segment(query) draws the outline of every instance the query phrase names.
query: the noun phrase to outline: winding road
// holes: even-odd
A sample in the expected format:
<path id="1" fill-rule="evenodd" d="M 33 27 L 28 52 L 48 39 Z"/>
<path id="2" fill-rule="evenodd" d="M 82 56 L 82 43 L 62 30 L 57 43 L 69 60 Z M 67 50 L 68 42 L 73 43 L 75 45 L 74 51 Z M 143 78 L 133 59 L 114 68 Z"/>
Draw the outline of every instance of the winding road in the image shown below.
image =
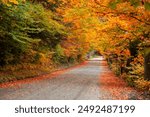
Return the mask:
<path id="1" fill-rule="evenodd" d="M 100 84 L 101 74 L 108 70 L 107 69 L 107 68 L 101 64 L 100 63 L 102 59 L 103 58 L 96 58 L 89 60 L 86 64 L 62 71 L 63 72 L 54 73 L 48 77 L 38 80 L 33 80 L 29 82 L 20 83 L 16 83 L 15 85 L 7 87 L 1 88 L 0 89 L 0 99 L 3 100 L 10 100 L 8 99 L 15 100 L 96 100 L 103 99 L 102 97 L 106 97 L 104 99 L 113 99 L 113 95 L 111 95 L 107 89 L 107 84 L 105 85 L 106 89 L 101 88 Z M 134 94 L 138 93 L 134 90 L 129 92 L 131 93 L 129 94 Z M 117 87 L 113 88 L 117 91 Z M 120 90 L 124 90 L 125 88 L 124 87 Z M 125 92 L 127 91 L 122 91 Z"/>

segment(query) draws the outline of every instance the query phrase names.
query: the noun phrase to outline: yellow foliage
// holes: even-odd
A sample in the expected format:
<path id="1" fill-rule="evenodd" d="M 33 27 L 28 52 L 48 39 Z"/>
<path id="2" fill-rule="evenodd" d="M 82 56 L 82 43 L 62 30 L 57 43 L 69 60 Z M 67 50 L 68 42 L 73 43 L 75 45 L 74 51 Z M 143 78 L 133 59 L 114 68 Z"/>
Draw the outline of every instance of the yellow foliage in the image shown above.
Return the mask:
<path id="1" fill-rule="evenodd" d="M 9 5 L 11 3 L 16 4 L 17 6 L 18 2 L 17 0 L 2 0 L 3 3 L 7 5 Z"/>
<path id="2" fill-rule="evenodd" d="M 143 79 L 139 79 L 135 81 L 136 85 L 136 87 L 142 90 L 145 90 L 150 92 L 150 81 L 146 81 Z"/>

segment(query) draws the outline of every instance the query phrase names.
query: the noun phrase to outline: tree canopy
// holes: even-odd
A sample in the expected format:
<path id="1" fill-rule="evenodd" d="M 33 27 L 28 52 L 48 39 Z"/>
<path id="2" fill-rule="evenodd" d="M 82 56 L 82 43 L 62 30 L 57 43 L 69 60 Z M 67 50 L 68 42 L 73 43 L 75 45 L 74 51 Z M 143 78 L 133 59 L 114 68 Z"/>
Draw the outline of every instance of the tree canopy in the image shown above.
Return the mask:
<path id="1" fill-rule="evenodd" d="M 33 64 L 34 63 L 42 63 L 46 61 L 52 61 L 55 63 L 65 63 L 85 60 L 86 54 L 91 51 L 94 50 L 98 51 L 106 57 L 111 68 L 115 68 L 116 74 L 121 75 L 125 73 L 128 75 L 127 79 L 129 82 L 134 79 L 138 82 L 144 77 L 144 67 L 145 65 L 145 73 L 148 73 L 147 69 L 149 69 L 150 43 L 150 0 L 0 0 L 0 57 L 0 66 L 19 64 L 24 62 Z M 145 75 L 145 80 L 150 80 L 149 75 Z M 146 61 L 144 65 L 144 56 Z"/>

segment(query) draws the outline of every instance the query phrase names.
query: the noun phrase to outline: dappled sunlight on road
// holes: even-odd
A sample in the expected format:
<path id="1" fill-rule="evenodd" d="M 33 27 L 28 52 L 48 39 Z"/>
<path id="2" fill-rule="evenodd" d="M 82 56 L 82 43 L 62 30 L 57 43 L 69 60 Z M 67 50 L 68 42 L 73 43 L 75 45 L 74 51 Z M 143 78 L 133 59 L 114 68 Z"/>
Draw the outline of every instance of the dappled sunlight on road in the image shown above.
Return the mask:
<path id="1" fill-rule="evenodd" d="M 98 56 L 98 57 L 91 58 L 88 60 L 93 61 L 101 61 L 106 59 L 102 56 Z"/>

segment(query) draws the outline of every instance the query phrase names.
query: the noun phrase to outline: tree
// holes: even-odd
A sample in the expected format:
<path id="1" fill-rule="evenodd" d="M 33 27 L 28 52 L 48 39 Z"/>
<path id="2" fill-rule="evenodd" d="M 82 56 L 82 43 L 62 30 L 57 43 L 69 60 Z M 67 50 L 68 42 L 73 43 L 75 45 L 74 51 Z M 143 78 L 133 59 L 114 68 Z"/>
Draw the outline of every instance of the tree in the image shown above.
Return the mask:
<path id="1" fill-rule="evenodd" d="M 142 53 L 144 54 L 142 50 L 143 50 L 147 51 L 147 49 L 145 50 L 145 46 L 149 48 L 149 40 L 150 36 L 149 35 L 150 31 L 149 24 L 150 26 L 150 21 L 148 17 L 150 17 L 150 13 L 149 10 L 150 6 L 150 2 L 149 0 L 145 0 L 141 1 L 137 0 L 136 1 L 130 0 L 122 1 L 124 0 L 105 0 L 101 1 L 97 0 L 94 0 L 93 4 L 91 6 L 100 18 L 101 18 L 104 25 L 102 32 L 106 34 L 109 39 L 103 39 L 104 37 L 101 38 L 102 43 L 103 45 L 104 41 L 112 46 L 104 47 L 106 48 L 101 50 L 106 52 L 103 53 L 109 54 L 107 56 L 111 55 L 113 52 L 113 54 L 117 54 L 118 57 L 125 56 L 127 57 L 123 58 L 126 60 L 132 54 L 133 56 L 133 60 L 138 54 Z M 149 56 L 148 52 L 144 52 L 146 53 L 145 58 L 145 78 L 146 80 L 150 80 L 150 75 L 148 74 L 149 68 Z M 131 49 L 131 47 L 135 46 L 135 44 L 131 42 L 135 42 L 137 39 L 139 42 L 134 49 L 136 49 L 136 54 L 137 55 L 133 55 L 134 52 L 135 50 Z M 139 62 L 135 63 L 138 64 L 138 63 Z M 102 45 L 100 46 L 103 47 Z M 144 55 L 143 58 L 144 60 Z"/>
<path id="2" fill-rule="evenodd" d="M 1 55 L 0 61 L 0 65 L 14 64 L 21 63 L 25 57 L 24 56 L 28 55 L 31 51 L 35 51 L 34 53 L 39 53 L 41 50 L 41 48 L 49 48 L 46 50 L 51 50 L 51 51 L 59 44 L 62 39 L 64 39 L 67 34 L 65 31 L 65 26 L 59 22 L 55 20 L 56 15 L 52 12 L 49 10 L 44 8 L 42 5 L 38 4 L 33 4 L 29 2 L 20 2 L 19 4 L 15 5 L 13 4 L 9 6 L 10 5 L 5 4 L 1 4 L 0 11 L 1 16 L 0 21 L 1 21 L 0 28 L 0 52 L 1 50 L 0 57 Z M 35 55 L 33 54 L 31 58 L 34 58 Z M 35 61 L 31 59 L 30 61 Z"/>
<path id="3" fill-rule="evenodd" d="M 65 1 L 65 0 L 63 2 L 57 10 L 58 13 L 63 19 L 64 24 L 68 27 L 69 34 L 67 40 L 64 40 L 63 44 L 62 42 L 62 45 L 65 49 L 66 56 L 72 56 L 76 58 L 84 58 L 86 53 L 92 49 L 98 49 L 99 45 L 98 46 L 99 37 L 98 39 L 99 33 L 98 35 L 98 30 L 100 30 L 101 26 L 99 19 L 92 10 L 89 5 L 90 2 L 85 0 L 80 0 L 82 1 L 77 0 L 71 1 L 73 0 L 69 0 Z M 74 51 L 69 51 L 72 50 Z"/>
<path id="4" fill-rule="evenodd" d="M 145 80 L 150 80 L 150 48 L 149 47 L 145 49 L 145 54 L 144 59 L 145 57 L 144 66 L 145 70 L 143 71 L 145 72 L 144 75 Z"/>

